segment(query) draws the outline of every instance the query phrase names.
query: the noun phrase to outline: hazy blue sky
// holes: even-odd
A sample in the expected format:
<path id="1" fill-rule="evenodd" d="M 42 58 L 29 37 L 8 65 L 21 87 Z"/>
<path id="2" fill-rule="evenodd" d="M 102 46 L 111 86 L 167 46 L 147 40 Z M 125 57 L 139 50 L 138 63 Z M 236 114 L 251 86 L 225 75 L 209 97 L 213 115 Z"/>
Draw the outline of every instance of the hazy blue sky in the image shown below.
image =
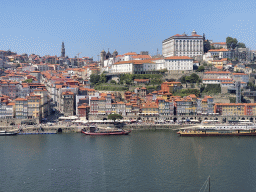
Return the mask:
<path id="1" fill-rule="evenodd" d="M 112 0 L 108 1 L 102 0 L 8 0 L 1 0 L 0 7 L 0 50 L 10 50 L 19 53 L 33 53 L 43 55 L 47 54 L 60 56 L 61 42 L 65 42 L 66 53 L 69 57 L 73 57 L 78 53 L 82 52 L 79 56 L 92 56 L 96 59 L 102 49 L 108 50 L 108 47 L 112 53 L 115 49 L 121 54 L 132 51 L 136 52 L 147 51 L 151 54 L 155 54 L 158 48 L 161 53 L 162 41 L 167 38 L 178 33 L 183 33 L 190 34 L 194 28 L 201 36 L 204 32 L 207 38 L 216 42 L 225 41 L 227 36 L 236 37 L 238 41 L 243 42 L 252 49 L 256 49 L 255 43 L 256 5 L 255 0 L 215 0 L 211 1 L 199 0 L 187 1 L 189 0 L 179 0 L 175 1 L 167 0 L 154 0 L 122 1 Z"/>

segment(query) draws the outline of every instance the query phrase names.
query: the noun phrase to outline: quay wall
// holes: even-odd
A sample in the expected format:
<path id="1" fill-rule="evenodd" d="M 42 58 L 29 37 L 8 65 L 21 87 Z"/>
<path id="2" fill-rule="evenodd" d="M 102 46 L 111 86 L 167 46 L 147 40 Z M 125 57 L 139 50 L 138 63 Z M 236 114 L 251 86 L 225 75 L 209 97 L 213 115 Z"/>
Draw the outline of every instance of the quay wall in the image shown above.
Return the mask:
<path id="1" fill-rule="evenodd" d="M 38 126 L 40 125 L 34 126 L 30 125 L 29 127 L 28 125 L 23 127 L 11 126 L 0 126 L 0 130 L 2 131 L 4 130 L 8 131 L 12 131 L 16 130 L 17 132 L 21 127 L 24 133 L 25 132 L 34 132 L 40 129 L 41 128 L 46 132 L 55 132 L 53 131 L 64 133 L 72 133 L 81 132 L 82 129 L 87 128 L 89 127 L 87 126 L 78 126 L 74 125 L 68 126 L 64 125 L 44 126 L 45 125 Z M 187 125 L 167 124 L 152 124 L 154 125 L 148 124 L 127 124 L 129 125 L 124 125 L 122 128 L 125 130 L 141 131 L 144 130 L 177 130 L 180 128 L 190 126 L 192 125 Z M 107 127 L 107 125 L 99 125 L 99 127 Z"/>
<path id="2" fill-rule="evenodd" d="M 181 128 L 190 126 L 192 125 L 185 125 L 169 124 L 145 124 L 147 125 L 143 124 L 129 124 L 127 125 L 126 125 L 122 128 L 129 130 L 177 130 Z"/>

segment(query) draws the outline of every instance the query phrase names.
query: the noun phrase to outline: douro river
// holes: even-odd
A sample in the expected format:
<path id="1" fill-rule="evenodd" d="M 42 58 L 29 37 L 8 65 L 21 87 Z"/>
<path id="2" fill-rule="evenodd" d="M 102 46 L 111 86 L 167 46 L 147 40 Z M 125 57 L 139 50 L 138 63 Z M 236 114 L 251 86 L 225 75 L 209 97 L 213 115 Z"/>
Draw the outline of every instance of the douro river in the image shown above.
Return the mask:
<path id="1" fill-rule="evenodd" d="M 30 135 L 4 136 L 0 137 L 0 177 L 1 183 L 0 191 L 62 191 L 101 191 L 129 192 L 154 191 L 177 191 L 186 192 L 203 190 L 202 187 L 210 174 L 211 181 L 211 191 L 239 192 L 243 191 L 245 192 L 256 191 L 256 137 L 206 137 L 202 138 L 190 137 L 179 137 L 175 131 L 133 131 L 129 136 L 87 136 L 79 133 L 69 134 L 43 135 Z"/>

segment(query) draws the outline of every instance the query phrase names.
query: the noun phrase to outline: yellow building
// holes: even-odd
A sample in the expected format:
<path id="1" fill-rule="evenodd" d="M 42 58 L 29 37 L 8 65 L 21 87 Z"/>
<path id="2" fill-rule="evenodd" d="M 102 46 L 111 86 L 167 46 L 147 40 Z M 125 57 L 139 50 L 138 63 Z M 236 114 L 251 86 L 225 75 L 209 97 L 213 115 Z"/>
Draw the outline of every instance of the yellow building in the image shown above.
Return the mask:
<path id="1" fill-rule="evenodd" d="M 28 118 L 39 118 L 40 121 L 42 117 L 41 110 L 41 97 L 42 96 L 38 95 L 31 94 L 28 98 L 27 96 L 28 106 Z"/>
<path id="2" fill-rule="evenodd" d="M 142 104 L 141 110 L 142 114 L 149 115 L 158 115 L 158 104 L 154 102 L 150 102 Z"/>
<path id="3" fill-rule="evenodd" d="M 46 89 L 36 89 L 35 91 L 34 89 L 34 94 L 36 95 L 40 95 L 41 97 L 41 110 L 42 118 L 44 118 L 48 116 L 49 114 L 50 116 L 50 99 L 48 95 L 48 93 Z"/>
<path id="4" fill-rule="evenodd" d="M 223 67 L 223 65 L 227 64 L 228 61 L 227 58 L 223 58 L 220 60 L 216 60 L 208 61 L 209 64 L 211 64 L 216 67 Z"/>
<path id="5" fill-rule="evenodd" d="M 219 113 L 221 115 L 227 115 L 236 116 L 243 115 L 247 115 L 247 107 L 245 103 L 216 103 L 214 109 L 214 113 Z"/>

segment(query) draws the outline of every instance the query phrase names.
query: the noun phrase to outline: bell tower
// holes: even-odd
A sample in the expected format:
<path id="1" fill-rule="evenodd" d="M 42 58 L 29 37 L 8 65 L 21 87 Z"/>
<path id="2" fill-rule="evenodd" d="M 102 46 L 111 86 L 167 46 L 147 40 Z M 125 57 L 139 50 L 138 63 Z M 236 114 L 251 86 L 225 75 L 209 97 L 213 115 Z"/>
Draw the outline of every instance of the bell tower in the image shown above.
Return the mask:
<path id="1" fill-rule="evenodd" d="M 62 42 L 61 55 L 61 57 L 65 57 L 65 49 L 64 42 Z"/>

